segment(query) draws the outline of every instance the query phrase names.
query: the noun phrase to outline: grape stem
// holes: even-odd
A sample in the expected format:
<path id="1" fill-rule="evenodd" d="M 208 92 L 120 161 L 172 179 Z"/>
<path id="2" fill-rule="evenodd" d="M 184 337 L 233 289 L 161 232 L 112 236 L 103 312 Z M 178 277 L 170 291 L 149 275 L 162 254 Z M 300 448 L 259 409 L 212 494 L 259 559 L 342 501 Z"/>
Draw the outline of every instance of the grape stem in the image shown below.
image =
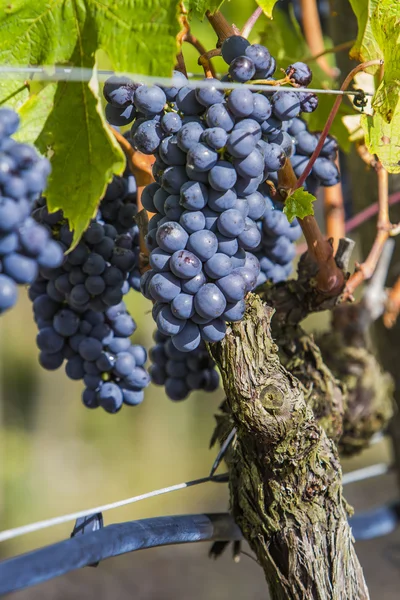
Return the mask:
<path id="1" fill-rule="evenodd" d="M 315 61 L 323 56 L 328 54 L 335 53 L 335 54 L 352 47 L 356 40 L 350 40 L 346 42 L 342 43 L 330 48 L 326 48 L 322 51 L 316 54 L 302 58 L 300 62 L 309 63 Z"/>
<path id="2" fill-rule="evenodd" d="M 295 86 L 288 75 L 285 75 L 285 77 L 279 80 L 266 80 L 262 79 L 258 80 L 250 80 L 246 83 L 252 84 L 269 85 L 277 86 L 281 86 L 287 84 L 289 84 L 295 87 L 299 87 L 300 86 Z"/>
<path id="3" fill-rule="evenodd" d="M 334 258 L 334 253 L 331 240 L 325 239 L 314 216 L 310 215 L 298 220 L 306 240 L 309 254 L 313 257 L 318 266 L 318 272 L 316 276 L 316 286 L 319 292 L 324 295 L 330 297 L 337 296 L 340 292 L 344 285 L 344 276 L 343 272 L 337 265 Z M 297 179 L 289 159 L 287 159 L 285 165 L 278 173 L 278 188 L 280 192 L 289 193 L 296 188 Z"/>
<path id="4" fill-rule="evenodd" d="M 187 17 L 187 11 L 181 2 L 180 8 L 181 12 L 179 19 L 181 26 L 181 30 L 177 36 L 177 43 L 180 48 L 184 42 L 185 42 L 193 46 L 199 53 L 201 55 L 199 59 L 198 64 L 202 66 L 206 77 L 209 78 L 215 78 L 216 74 L 215 70 L 208 57 L 206 49 L 203 45 L 191 32 L 189 23 Z M 181 50 L 181 64 L 184 63 L 183 55 Z M 186 68 L 184 74 L 187 75 Z M 178 59 L 179 61 L 179 54 Z"/>
<path id="5" fill-rule="evenodd" d="M 397 320 L 400 310 L 400 276 L 396 281 L 394 285 L 388 292 L 385 310 L 385 312 L 383 316 L 383 320 L 385 327 L 390 328 L 394 326 Z"/>
<path id="6" fill-rule="evenodd" d="M 263 13 L 262 8 L 258 7 L 257 8 L 249 18 L 246 22 L 241 31 L 241 36 L 247 39 L 253 28 L 259 18 Z"/>
<path id="7" fill-rule="evenodd" d="M 180 72 L 184 74 L 187 78 L 187 71 L 182 51 L 180 51 L 176 56 L 176 62 L 175 69 Z"/>
<path id="8" fill-rule="evenodd" d="M 126 155 L 128 165 L 136 180 L 137 186 L 137 206 L 139 214 L 144 211 L 141 201 L 141 196 L 143 191 L 146 186 L 154 181 L 151 167 L 155 159 L 153 155 L 145 155 L 134 149 L 126 138 L 114 128 L 110 126 L 110 130 Z M 145 242 L 145 233 L 143 228 L 142 219 L 139 224 L 140 238 L 140 262 L 139 269 L 141 273 L 145 271 L 148 263 L 148 258 L 149 252 Z M 151 216 L 150 212 L 147 217 Z"/>
<path id="9" fill-rule="evenodd" d="M 379 206 L 378 202 L 375 202 L 358 213 L 356 215 L 345 222 L 345 233 L 347 234 L 355 230 L 379 212 Z M 396 192 L 389 196 L 389 206 L 395 205 L 400 202 L 400 192 Z M 299 255 L 303 254 L 307 249 L 307 244 L 301 243 L 296 246 L 296 253 Z M 391 230 L 392 235 L 397 232 L 398 225 Z"/>
<path id="10" fill-rule="evenodd" d="M 300 0 L 302 20 L 305 38 L 311 53 L 317 56 L 317 63 L 328 76 L 334 78 L 338 77 L 340 71 L 336 68 L 330 66 L 324 55 L 325 47 L 323 35 L 318 10 L 317 0 Z"/>
<path id="11" fill-rule="evenodd" d="M 295 189 L 299 188 L 303 186 L 307 177 L 311 171 L 316 159 L 317 159 L 324 144 L 327 136 L 341 104 L 343 96 L 339 95 L 336 99 L 319 139 L 318 143 L 304 170 L 297 182 Z M 376 59 L 359 64 L 349 73 L 341 86 L 340 91 L 346 91 L 355 75 L 359 72 L 365 70 L 371 66 L 380 65 L 384 64 L 382 60 Z"/>
<path id="12" fill-rule="evenodd" d="M 198 64 L 203 67 L 207 77 L 207 70 L 210 72 L 212 77 L 216 77 L 215 71 L 213 67 L 210 59 L 217 56 L 221 56 L 221 50 L 218 48 L 203 53 L 198 60 Z"/>
<path id="13" fill-rule="evenodd" d="M 211 14 L 211 10 L 206 12 L 206 16 L 218 37 L 217 48 L 221 47 L 224 40 L 234 35 L 239 35 L 240 31 L 234 26 L 229 24 L 229 23 L 222 13 L 218 10 Z"/>
<path id="14" fill-rule="evenodd" d="M 207 52 L 205 48 L 202 44 L 190 31 L 184 36 L 184 41 L 192 45 L 199 52 L 200 56 L 198 60 L 198 64 L 202 66 L 205 74 L 207 78 L 216 78 L 216 72 L 211 62 L 207 57 Z"/>
<path id="15" fill-rule="evenodd" d="M 377 224 L 377 233 L 372 247 L 366 260 L 362 263 L 356 265 L 356 270 L 351 276 L 347 282 L 344 292 L 344 299 L 353 299 L 353 293 L 360 284 L 372 277 L 385 244 L 391 233 L 392 226 L 389 217 L 388 173 L 379 161 L 374 160 L 374 166 L 377 174 L 378 186 L 378 200 L 379 208 Z"/>
<path id="16" fill-rule="evenodd" d="M 128 165 L 134 175 L 135 176 L 138 188 L 138 210 L 142 209 L 140 198 L 141 192 L 145 186 L 154 181 L 152 173 L 152 165 L 155 159 L 153 155 L 146 155 L 134 149 L 127 139 L 119 132 L 112 127 L 109 127 L 112 133 L 126 155 Z"/>
<path id="17" fill-rule="evenodd" d="M 342 183 L 340 182 L 335 185 L 324 188 L 324 212 L 326 232 L 327 238 L 333 240 L 333 246 L 335 253 L 340 239 L 345 237 L 345 216 L 343 196 Z M 339 168 L 339 161 L 336 160 L 337 167 Z"/>

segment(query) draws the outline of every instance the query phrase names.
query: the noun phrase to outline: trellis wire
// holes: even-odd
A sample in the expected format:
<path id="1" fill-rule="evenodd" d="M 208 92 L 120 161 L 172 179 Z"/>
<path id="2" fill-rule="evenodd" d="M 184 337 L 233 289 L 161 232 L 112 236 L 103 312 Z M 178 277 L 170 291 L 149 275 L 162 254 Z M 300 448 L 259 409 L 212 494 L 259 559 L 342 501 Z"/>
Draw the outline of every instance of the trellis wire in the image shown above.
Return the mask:
<path id="1" fill-rule="evenodd" d="M 43 529 L 67 523 L 77 519 L 95 514 L 104 512 L 164 494 L 209 482 L 223 482 L 227 481 L 227 473 L 220 475 L 214 475 L 185 482 L 159 489 L 126 499 L 84 510 L 74 512 L 10 529 L 0 532 L 0 543 L 20 536 L 39 531 Z M 353 471 L 343 475 L 342 481 L 343 485 L 349 484 L 385 474 L 391 470 L 391 467 L 383 463 L 374 465 Z"/>
<path id="2" fill-rule="evenodd" d="M 30 67 L 18 65 L 14 66 L 10 66 L 0 65 L 0 79 L 18 79 L 23 80 L 30 76 L 35 76 L 35 80 L 46 81 L 73 81 L 77 82 L 90 81 L 94 76 L 100 81 L 106 81 L 111 75 L 125 76 L 138 81 L 149 84 L 168 86 L 183 87 L 201 88 L 210 86 L 206 79 L 201 80 L 195 79 L 189 80 L 184 84 L 173 77 L 152 76 L 127 72 L 118 72 L 118 74 L 111 70 L 93 70 L 89 68 L 73 67 L 64 67 L 42 66 Z M 325 89 L 319 89 L 299 87 L 287 87 L 259 84 L 245 83 L 246 87 L 251 90 L 258 91 L 280 91 L 287 92 L 291 91 L 296 93 L 309 92 L 320 94 L 358 96 L 373 96 L 372 93 L 358 90 L 348 91 Z M 237 88 L 242 90 L 244 84 L 217 80 L 212 83 L 216 88 L 229 90 Z"/>
<path id="3" fill-rule="evenodd" d="M 224 481 L 224 475 L 210 477 L 206 477 L 181 483 L 152 491 L 144 494 L 96 507 L 71 513 L 64 515 L 40 521 L 0 532 L 0 542 L 4 541 L 43 529 L 62 524 L 75 520 L 79 518 L 89 516 L 95 513 L 100 513 L 161 495 L 190 487 L 204 483 L 211 482 L 217 482 Z"/>
<path id="4" fill-rule="evenodd" d="M 374 465 L 373 465 L 362 468 L 346 473 L 342 477 L 342 484 L 345 485 L 354 483 L 358 482 L 372 478 L 384 475 L 388 473 L 392 470 L 391 466 L 384 463 L 379 463 Z"/>

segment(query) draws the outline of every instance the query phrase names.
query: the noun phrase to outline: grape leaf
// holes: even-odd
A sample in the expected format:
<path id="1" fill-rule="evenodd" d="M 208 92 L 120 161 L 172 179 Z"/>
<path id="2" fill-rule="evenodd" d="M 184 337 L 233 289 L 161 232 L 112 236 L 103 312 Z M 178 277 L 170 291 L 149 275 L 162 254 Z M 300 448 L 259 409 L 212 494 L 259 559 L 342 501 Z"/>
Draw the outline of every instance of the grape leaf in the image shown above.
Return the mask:
<path id="1" fill-rule="evenodd" d="M 386 169 L 392 173 L 400 173 L 400 138 L 399 134 L 400 120 L 400 65 L 400 48 L 399 44 L 400 32 L 400 4 L 391 0 L 381 0 L 368 4 L 368 16 L 364 18 L 365 30 L 367 34 L 364 42 L 368 47 L 369 56 L 361 58 L 374 58 L 383 59 L 385 66 L 383 78 L 372 100 L 373 115 L 362 115 L 361 122 L 367 147 L 370 152 L 377 155 Z"/>
<path id="2" fill-rule="evenodd" d="M 96 51 L 105 50 L 113 70 L 168 76 L 172 71 L 176 49 L 176 35 L 179 29 L 177 17 L 177 2 L 168 0 L 72 0 L 20 0 L 0 6 L 0 63 L 11 65 L 44 65 L 65 64 L 93 70 Z M 37 91 L 35 82 L 31 84 L 31 98 L 26 88 L 21 88 L 22 81 L 11 77 L 0 80 L 0 103 L 8 98 L 8 104 L 19 109 L 23 118 L 21 137 L 29 141 L 36 137 L 39 149 L 51 157 L 52 171 L 46 195 L 51 209 L 62 208 L 74 231 L 75 243 L 86 227 L 113 173 L 120 173 L 124 164 L 123 153 L 108 130 L 100 109 L 98 90 L 86 82 L 65 82 Z M 53 99 L 50 91 L 53 87 Z"/>
<path id="3" fill-rule="evenodd" d="M 186 8 L 201 19 L 202 19 L 207 11 L 213 13 L 221 7 L 225 0 L 187 0 L 185 3 Z"/>
<path id="4" fill-rule="evenodd" d="M 383 54 L 383 58 L 385 66 L 383 78 L 378 89 L 375 94 L 372 103 L 373 107 L 389 124 L 392 119 L 397 109 L 399 103 L 400 89 L 400 47 L 399 43 L 400 31 L 400 4 L 391 0 L 381 0 L 373 14 L 371 22 L 372 29 L 376 40 Z"/>
<path id="5" fill-rule="evenodd" d="M 357 19 L 358 25 L 358 32 L 357 39 L 350 52 L 350 58 L 362 62 L 384 57 L 372 29 L 371 18 L 380 0 L 349 0 Z M 373 74 L 378 70 L 378 67 L 370 67 L 369 72 Z"/>
<path id="6" fill-rule="evenodd" d="M 53 155 L 52 172 L 49 178 L 46 196 L 50 212 L 62 208 L 65 217 L 69 219 L 70 228 L 74 230 L 74 243 L 76 243 L 94 216 L 99 200 L 104 194 L 107 182 L 111 180 L 113 173 L 121 173 L 125 165 L 124 157 L 118 145 L 106 126 L 101 113 L 101 108 L 93 85 L 88 86 L 84 83 L 74 82 L 63 82 L 58 85 L 54 100 L 54 107 L 37 142 L 39 149 L 45 154 Z M 71 119 L 71 111 L 75 117 Z"/>
<path id="7" fill-rule="evenodd" d="M 273 9 L 277 1 L 278 0 L 256 0 L 256 1 L 258 5 L 263 11 L 263 12 L 267 17 L 272 18 L 272 15 Z"/>
<path id="8" fill-rule="evenodd" d="M 39 136 L 43 128 L 43 124 L 53 108 L 54 104 L 54 98 L 57 88 L 56 83 L 49 83 L 45 86 L 36 86 L 39 88 L 33 92 L 32 88 L 30 96 L 18 111 L 21 119 L 21 125 L 18 131 L 13 137 L 19 141 L 27 143 L 34 144 Z"/>
<path id="9" fill-rule="evenodd" d="M 316 200 L 315 196 L 305 191 L 303 187 L 301 187 L 293 192 L 290 196 L 286 199 L 285 204 L 283 211 L 286 215 L 289 221 L 292 222 L 295 217 L 302 219 L 307 216 L 314 215 L 313 204 Z"/>
<path id="10" fill-rule="evenodd" d="M 398 111 L 394 114 L 390 124 L 385 121 L 382 115 L 376 113 L 374 116 L 366 115 L 361 115 L 361 123 L 365 136 L 365 142 L 368 149 L 371 154 L 376 154 L 379 158 L 386 170 L 391 173 L 400 173 L 400 155 L 399 151 L 400 145 L 400 115 Z"/>

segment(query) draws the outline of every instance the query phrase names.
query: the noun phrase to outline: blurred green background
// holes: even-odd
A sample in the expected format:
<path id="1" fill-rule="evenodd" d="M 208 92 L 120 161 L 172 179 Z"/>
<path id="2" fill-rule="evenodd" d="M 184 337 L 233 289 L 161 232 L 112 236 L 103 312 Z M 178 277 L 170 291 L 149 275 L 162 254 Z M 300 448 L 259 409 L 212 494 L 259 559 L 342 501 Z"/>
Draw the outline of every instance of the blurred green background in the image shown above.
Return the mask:
<path id="1" fill-rule="evenodd" d="M 89 411 L 80 402 L 82 384 L 68 379 L 63 370 L 48 373 L 39 367 L 35 342 L 36 330 L 26 292 L 21 289 L 18 307 L 0 318 L 0 530 L 118 500 L 158 488 L 204 476 L 208 473 L 216 453 L 208 447 L 214 424 L 214 414 L 223 398 L 222 389 L 213 394 L 194 393 L 187 401 L 175 404 L 166 397 L 162 388 L 150 385 L 143 405 L 124 409 L 113 417 L 101 410 Z M 215 563 L 207 559 L 207 545 L 189 545 L 180 547 L 156 549 L 110 560 L 95 569 L 87 568 L 14 595 L 15 599 L 70 599 L 79 597 L 116 600 L 190 597 L 194 600 L 267 598 L 266 586 L 262 572 L 255 561 L 244 555 L 238 566 L 232 561 L 229 551 Z M 105 524 L 148 517 L 181 513 L 222 512 L 228 509 L 228 493 L 225 485 L 206 484 L 152 499 L 105 514 Z M 365 568 L 373 599 L 379 593 L 386 600 L 397 598 L 400 579 L 400 538 L 397 532 L 385 538 L 357 544 L 357 551 Z M 394 477 L 388 476 L 346 488 L 346 497 L 360 510 L 397 497 L 398 492 Z M 0 560 L 69 537 L 73 523 L 22 537 L 0 544 Z M 133 339 L 148 348 L 152 345 L 153 325 L 150 302 L 132 291 L 128 298 L 129 308 L 138 326 Z M 390 445 L 384 440 L 358 458 L 344 464 L 346 470 L 375 462 L 391 460 Z M 245 1 L 227 3 L 224 11 L 229 20 L 241 26 L 255 7 L 255 2 Z M 192 29 L 208 49 L 215 45 L 215 36 L 207 23 L 197 23 Z M 185 46 L 185 57 L 189 71 L 198 72 L 196 51 Z M 309 320 L 308 327 L 320 329 L 328 325 L 328 314 Z M 263 16 L 255 28 L 254 37 L 265 28 L 266 20 Z M 222 61 L 216 68 L 223 70 Z"/>

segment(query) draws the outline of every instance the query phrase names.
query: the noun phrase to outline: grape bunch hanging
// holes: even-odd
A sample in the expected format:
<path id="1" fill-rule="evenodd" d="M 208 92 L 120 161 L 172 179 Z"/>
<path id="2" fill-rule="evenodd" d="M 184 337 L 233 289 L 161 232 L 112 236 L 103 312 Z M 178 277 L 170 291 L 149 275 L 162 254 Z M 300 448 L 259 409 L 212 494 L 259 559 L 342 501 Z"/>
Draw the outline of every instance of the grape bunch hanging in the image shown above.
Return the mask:
<path id="1" fill-rule="evenodd" d="M 45 368 L 51 370 L 58 369 L 65 361 L 65 370 L 68 377 L 74 380 L 83 380 L 85 388 L 82 395 L 83 403 L 89 408 L 103 407 L 107 412 L 114 413 L 119 411 L 123 404 L 136 405 L 142 402 L 145 388 L 149 383 L 149 376 L 144 367 L 148 355 L 143 347 L 132 344 L 130 337 L 136 329 L 136 324 L 129 314 L 122 298 L 131 288 L 138 289 L 139 230 L 134 220 L 136 213 L 136 182 L 128 170 L 123 177 L 115 177 L 108 187 L 95 218 L 76 247 L 66 254 L 62 264 L 55 268 L 41 268 L 39 277 L 31 287 L 29 293 L 33 306 L 34 318 L 39 330 L 37 342 L 40 351 L 39 362 Z M 61 212 L 49 213 L 44 198 L 40 198 L 32 215 L 49 233 L 56 241 L 62 256 L 72 245 L 72 234 Z"/>
<path id="2" fill-rule="evenodd" d="M 108 103 L 106 114 L 112 124 L 132 123 L 131 138 L 133 146 L 141 152 L 155 155 L 153 173 L 155 181 L 144 190 L 142 201 L 144 208 L 152 215 L 146 240 L 151 269 L 143 275 L 141 285 L 143 294 L 154 302 L 153 315 L 160 333 L 171 338 L 172 343 L 179 352 L 193 352 L 203 342 L 217 342 L 224 338 L 227 322 L 240 320 L 244 315 L 246 294 L 267 279 L 277 282 L 286 279 L 290 272 L 294 251 L 293 242 L 301 235 L 297 222 L 289 224 L 279 205 L 271 200 L 269 185 L 277 183 L 277 174 L 288 158 L 293 157 L 297 171 L 308 157 L 311 144 L 305 133 L 314 142 L 318 137 L 307 132 L 305 123 L 298 118 L 301 112 L 312 112 L 318 105 L 315 93 L 272 90 L 253 92 L 245 86 L 226 91 L 219 88 L 213 78 L 207 79 L 197 88 L 190 87 L 183 73 L 175 72 L 176 87 L 147 86 L 114 76 L 105 83 L 104 93 Z M 220 52 L 230 68 L 222 80 L 243 83 L 257 81 L 273 83 L 276 63 L 265 46 L 250 43 L 241 36 L 233 36 L 224 41 Z M 333 185 L 338 179 L 337 169 L 333 161 L 336 149 L 332 140 L 327 140 L 326 151 L 310 175 L 307 184 Z M 285 81 L 295 86 L 308 86 L 313 75 L 305 63 L 295 63 L 286 70 Z"/>

